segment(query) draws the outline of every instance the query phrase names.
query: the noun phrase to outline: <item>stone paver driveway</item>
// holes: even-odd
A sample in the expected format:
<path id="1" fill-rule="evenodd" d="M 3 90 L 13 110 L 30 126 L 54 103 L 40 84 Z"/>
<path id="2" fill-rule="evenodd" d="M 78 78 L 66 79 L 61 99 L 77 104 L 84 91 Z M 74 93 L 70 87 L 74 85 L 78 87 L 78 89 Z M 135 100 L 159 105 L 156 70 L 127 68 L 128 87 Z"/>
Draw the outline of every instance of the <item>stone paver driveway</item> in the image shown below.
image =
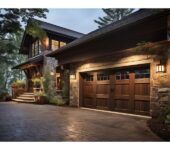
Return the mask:
<path id="1" fill-rule="evenodd" d="M 150 131 L 146 124 L 146 120 L 147 119 L 107 113 L 81 109 L 65 107 L 60 107 L 48 105 L 42 105 L 28 104 L 9 102 L 0 102 L 0 141 L 159 141 L 160 139 L 154 134 Z"/>

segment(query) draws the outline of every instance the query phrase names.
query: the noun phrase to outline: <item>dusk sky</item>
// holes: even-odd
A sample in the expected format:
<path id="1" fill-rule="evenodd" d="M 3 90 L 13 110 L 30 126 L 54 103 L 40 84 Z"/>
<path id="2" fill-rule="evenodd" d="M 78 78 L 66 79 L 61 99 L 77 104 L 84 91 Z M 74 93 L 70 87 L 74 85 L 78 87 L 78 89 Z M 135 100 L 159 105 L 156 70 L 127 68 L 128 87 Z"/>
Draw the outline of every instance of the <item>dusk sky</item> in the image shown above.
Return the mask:
<path id="1" fill-rule="evenodd" d="M 50 23 L 64 27 L 80 32 L 84 33 L 88 33 L 98 28 L 97 24 L 94 21 L 94 19 L 96 19 L 100 16 L 104 16 L 102 9 L 66 9 L 62 9 L 56 8 L 58 9 L 49 9 L 49 13 L 47 15 L 47 19 L 40 19 Z"/>

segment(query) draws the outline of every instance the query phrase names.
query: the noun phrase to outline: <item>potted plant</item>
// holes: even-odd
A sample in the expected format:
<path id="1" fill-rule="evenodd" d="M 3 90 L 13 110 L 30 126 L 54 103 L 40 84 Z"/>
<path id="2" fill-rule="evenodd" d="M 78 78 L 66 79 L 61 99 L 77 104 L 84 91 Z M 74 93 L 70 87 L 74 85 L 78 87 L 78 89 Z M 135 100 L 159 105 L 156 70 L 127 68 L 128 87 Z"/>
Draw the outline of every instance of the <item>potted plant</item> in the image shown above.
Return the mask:
<path id="1" fill-rule="evenodd" d="M 47 95 L 44 93 L 46 92 L 40 91 L 39 92 L 35 92 L 34 94 L 36 102 L 39 104 L 44 104 L 48 103 L 47 99 Z"/>
<path id="2" fill-rule="evenodd" d="M 41 79 L 39 78 L 33 78 L 32 81 L 34 85 L 35 88 L 41 88 Z"/>
<path id="3" fill-rule="evenodd" d="M 12 83 L 11 88 L 12 86 L 12 93 L 13 97 L 16 97 L 23 93 L 25 90 L 25 81 L 23 80 L 16 80 L 16 81 Z"/>

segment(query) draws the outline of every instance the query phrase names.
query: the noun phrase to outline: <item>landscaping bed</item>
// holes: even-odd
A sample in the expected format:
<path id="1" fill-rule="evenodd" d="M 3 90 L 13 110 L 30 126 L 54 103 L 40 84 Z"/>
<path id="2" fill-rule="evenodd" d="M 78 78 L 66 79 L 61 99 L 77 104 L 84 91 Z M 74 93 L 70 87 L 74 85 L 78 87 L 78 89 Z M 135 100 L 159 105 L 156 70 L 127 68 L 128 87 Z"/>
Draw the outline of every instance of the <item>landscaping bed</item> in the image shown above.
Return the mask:
<path id="1" fill-rule="evenodd" d="M 149 120 L 148 119 L 148 123 L 147 121 L 149 127 L 153 132 L 164 140 L 166 141 L 170 141 L 170 125 L 167 125 L 163 123 L 157 118 L 153 118 Z"/>

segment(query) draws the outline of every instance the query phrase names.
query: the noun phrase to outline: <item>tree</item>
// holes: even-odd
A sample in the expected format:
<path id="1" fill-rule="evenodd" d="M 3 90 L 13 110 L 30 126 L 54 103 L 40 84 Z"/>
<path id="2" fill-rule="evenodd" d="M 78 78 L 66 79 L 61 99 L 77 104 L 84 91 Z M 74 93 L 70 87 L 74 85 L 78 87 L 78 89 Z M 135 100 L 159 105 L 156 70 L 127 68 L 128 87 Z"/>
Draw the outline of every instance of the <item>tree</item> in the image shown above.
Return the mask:
<path id="1" fill-rule="evenodd" d="M 5 60 L 6 58 L 6 53 L 13 53 L 13 50 L 15 50 L 15 45 L 12 44 L 11 41 L 12 40 L 10 35 L 13 34 L 14 34 L 23 30 L 23 25 L 25 25 L 29 19 L 36 17 L 42 18 L 46 18 L 46 14 L 45 13 L 49 11 L 46 9 L 0 9 L 0 60 Z"/>
<path id="2" fill-rule="evenodd" d="M 5 59 L 0 61 L 0 68 L 1 66 L 0 73 L 0 89 L 8 90 L 12 82 L 16 80 L 17 79 L 21 79 L 23 78 L 23 74 L 18 70 L 13 70 L 11 69 L 13 66 L 25 61 L 26 59 L 27 58 L 22 55 L 18 54 L 19 49 L 20 47 L 21 41 L 23 34 L 23 32 L 18 32 L 17 34 L 13 34 L 9 35 L 11 40 L 11 44 L 13 44 L 15 48 L 13 51 L 13 53 L 10 53 L 5 56 L 7 58 Z"/>
<path id="3" fill-rule="evenodd" d="M 133 12 L 135 10 L 133 9 L 117 9 L 110 8 L 106 9 L 102 9 L 103 11 L 106 15 L 107 16 L 102 17 L 98 17 L 98 20 L 95 20 L 93 21 L 99 25 L 98 27 L 100 28 L 104 26 L 117 21 L 122 19 L 123 17 L 127 16 Z"/>
<path id="4" fill-rule="evenodd" d="M 49 11 L 46 9 L 2 9 L 1 7 L 0 12 L 0 68 L 1 66 L 0 73 L 0 89 L 7 90 L 9 91 L 9 87 L 11 83 L 12 82 L 17 79 L 22 77 L 22 75 L 19 70 L 10 70 L 13 66 L 25 61 L 25 60 L 24 56 L 18 54 L 23 34 L 23 28 L 29 19 L 36 17 L 42 18 L 46 18 L 46 13 Z"/>

